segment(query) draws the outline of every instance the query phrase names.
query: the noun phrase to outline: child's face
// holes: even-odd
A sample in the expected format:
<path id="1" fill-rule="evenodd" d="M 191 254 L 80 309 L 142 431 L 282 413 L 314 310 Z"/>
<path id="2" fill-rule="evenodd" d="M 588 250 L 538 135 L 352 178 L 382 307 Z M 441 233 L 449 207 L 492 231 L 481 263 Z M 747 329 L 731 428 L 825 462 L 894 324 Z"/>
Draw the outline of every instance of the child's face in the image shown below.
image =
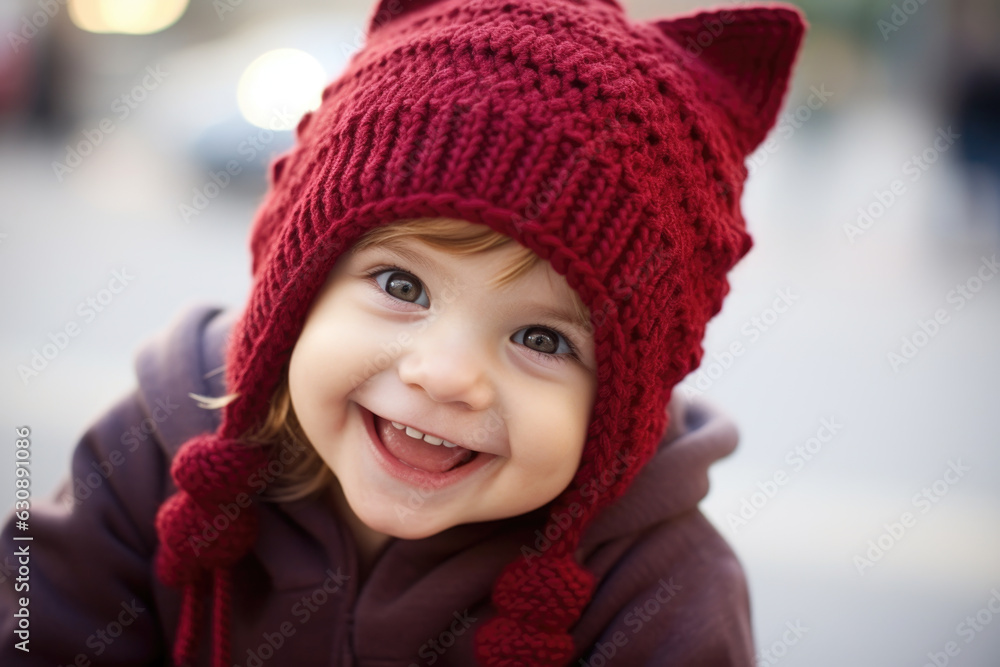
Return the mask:
<path id="1" fill-rule="evenodd" d="M 572 288 L 544 261 L 503 289 L 487 284 L 506 267 L 516 247 L 513 243 L 484 253 L 460 256 L 436 249 L 413 238 L 399 240 L 405 255 L 380 244 L 341 255 L 316 299 L 291 356 L 288 385 L 296 414 L 307 437 L 338 479 L 351 509 L 373 531 L 406 539 L 424 538 L 460 524 L 500 519 L 529 512 L 549 502 L 565 489 L 578 468 L 596 393 L 595 359 L 592 335 L 581 327 L 552 318 L 545 310 L 554 309 L 572 319 Z M 389 454 L 384 441 L 403 444 L 404 435 L 386 422 L 395 421 L 481 452 L 471 462 L 448 473 L 427 473 L 424 477 Z M 462 450 L 405 439 L 418 454 L 441 455 Z M 461 477 L 444 484 L 441 477 L 458 472 Z M 578 350 L 579 358 L 571 356 L 569 342 Z"/>

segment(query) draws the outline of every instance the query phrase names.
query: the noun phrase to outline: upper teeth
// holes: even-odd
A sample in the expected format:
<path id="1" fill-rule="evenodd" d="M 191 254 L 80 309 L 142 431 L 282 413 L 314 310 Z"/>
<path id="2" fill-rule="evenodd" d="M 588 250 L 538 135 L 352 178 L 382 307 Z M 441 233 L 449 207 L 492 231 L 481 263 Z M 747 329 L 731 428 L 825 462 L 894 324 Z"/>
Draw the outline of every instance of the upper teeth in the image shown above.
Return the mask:
<path id="1" fill-rule="evenodd" d="M 393 421 L 391 423 L 393 427 L 399 430 L 404 430 L 409 436 L 420 439 L 421 438 L 426 442 L 433 445 L 443 445 L 446 447 L 453 448 L 458 445 L 431 435 L 425 434 L 415 428 Z"/>

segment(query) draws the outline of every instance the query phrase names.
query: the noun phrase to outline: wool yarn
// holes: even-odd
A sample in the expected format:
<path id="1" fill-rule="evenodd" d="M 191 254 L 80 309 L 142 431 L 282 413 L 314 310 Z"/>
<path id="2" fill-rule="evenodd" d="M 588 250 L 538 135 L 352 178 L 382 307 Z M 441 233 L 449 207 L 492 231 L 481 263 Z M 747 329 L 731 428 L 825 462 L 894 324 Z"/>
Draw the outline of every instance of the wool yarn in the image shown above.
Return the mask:
<path id="1" fill-rule="evenodd" d="M 254 544 L 255 506 L 204 550 L 190 547 L 206 510 L 247 490 L 240 481 L 267 463 L 238 440 L 261 420 L 319 289 L 338 257 L 369 229 L 405 219 L 442 216 L 486 225 L 531 249 L 562 275 L 590 309 L 596 356 L 598 392 L 580 466 L 569 486 L 551 503 L 549 516 L 567 515 L 572 505 L 584 510 L 547 550 L 511 561 L 492 586 L 495 615 L 475 630 L 476 654 L 481 665 L 566 665 L 582 647 L 573 647 L 570 631 L 592 597 L 596 580 L 573 556 L 589 521 L 624 492 L 650 458 L 668 424 L 667 405 L 674 387 L 701 362 L 705 325 L 719 311 L 730 286 L 725 275 L 753 246 L 740 207 L 747 158 L 774 125 L 806 27 L 800 10 L 780 4 L 754 5 L 646 22 L 632 22 L 616 0 L 381 0 L 370 17 L 366 43 L 323 93 L 320 108 L 301 117 L 294 146 L 271 164 L 269 189 L 250 228 L 253 288 L 226 350 L 226 387 L 241 397 L 223 408 L 220 429 L 185 442 L 170 469 L 179 491 L 164 503 L 158 516 L 157 576 L 184 592 L 174 656 L 179 665 L 194 660 L 205 597 L 212 595 L 214 665 L 221 667 L 228 660 L 229 568 Z"/>

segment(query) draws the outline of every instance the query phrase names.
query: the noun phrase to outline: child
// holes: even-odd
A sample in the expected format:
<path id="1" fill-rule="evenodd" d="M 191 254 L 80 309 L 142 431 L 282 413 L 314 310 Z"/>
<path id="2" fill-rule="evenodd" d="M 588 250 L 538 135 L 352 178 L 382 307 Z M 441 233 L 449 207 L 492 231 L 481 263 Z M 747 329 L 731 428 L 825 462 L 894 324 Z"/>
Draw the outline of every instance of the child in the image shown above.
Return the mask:
<path id="1" fill-rule="evenodd" d="M 373 14 L 367 43 L 297 128 L 295 148 L 271 164 L 271 188 L 251 229 L 254 285 L 242 313 L 194 306 L 137 356 L 139 387 L 84 435 L 56 502 L 34 507 L 27 542 L 13 542 L 13 516 L 3 531 L 3 664 L 415 665 L 752 665 L 753 653 L 745 578 L 731 550 L 696 507 L 707 491 L 707 467 L 735 447 L 736 429 L 708 404 L 672 392 L 700 363 L 704 330 L 728 291 L 726 273 L 752 246 L 739 208 L 747 158 L 774 124 L 805 27 L 799 11 L 785 6 L 746 7 L 647 23 L 631 23 L 615 0 L 384 0 Z"/>

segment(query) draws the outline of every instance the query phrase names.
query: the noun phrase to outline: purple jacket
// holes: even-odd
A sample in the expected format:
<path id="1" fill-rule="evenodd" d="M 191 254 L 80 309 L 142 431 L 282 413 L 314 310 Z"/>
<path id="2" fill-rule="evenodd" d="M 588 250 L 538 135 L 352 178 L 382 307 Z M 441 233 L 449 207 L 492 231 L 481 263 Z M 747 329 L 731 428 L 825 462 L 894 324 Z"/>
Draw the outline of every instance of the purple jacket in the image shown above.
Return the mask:
<path id="1" fill-rule="evenodd" d="M 171 457 L 187 438 L 218 427 L 218 412 L 197 407 L 188 394 L 224 395 L 224 342 L 237 313 L 205 304 L 187 308 L 163 334 L 145 343 L 136 357 L 138 388 L 121 399 L 82 436 L 73 454 L 71 473 L 51 499 L 33 499 L 27 534 L 15 530 L 13 515 L 7 514 L 0 543 L 0 665 L 168 665 L 180 608 L 180 594 L 157 581 L 152 566 L 157 543 L 154 521 L 159 504 L 176 490 L 169 473 Z M 260 534 L 253 551 L 233 568 L 232 665 L 332 665 L 370 667 L 473 666 L 473 630 L 492 615 L 490 587 L 502 568 L 527 548 L 543 548 L 545 508 L 518 517 L 458 526 L 420 540 L 391 539 L 360 586 L 356 551 L 350 530 L 315 500 L 260 504 Z M 751 666 L 754 660 L 745 574 L 731 549 L 696 507 L 708 491 L 707 467 L 736 448 L 737 433 L 732 422 L 708 403 L 676 393 L 669 407 L 673 420 L 656 455 L 623 497 L 597 517 L 580 544 L 581 561 L 598 579 L 595 597 L 572 632 L 577 651 L 573 667 L 606 665 Z M 24 618 L 15 616 L 27 595 L 28 652 L 17 649 Z M 207 617 L 200 636 L 201 664 L 207 664 L 211 635 Z M 18 582 L 19 552 L 27 544 L 28 580 Z M 14 534 L 33 536 L 33 541 L 13 541 Z"/>

